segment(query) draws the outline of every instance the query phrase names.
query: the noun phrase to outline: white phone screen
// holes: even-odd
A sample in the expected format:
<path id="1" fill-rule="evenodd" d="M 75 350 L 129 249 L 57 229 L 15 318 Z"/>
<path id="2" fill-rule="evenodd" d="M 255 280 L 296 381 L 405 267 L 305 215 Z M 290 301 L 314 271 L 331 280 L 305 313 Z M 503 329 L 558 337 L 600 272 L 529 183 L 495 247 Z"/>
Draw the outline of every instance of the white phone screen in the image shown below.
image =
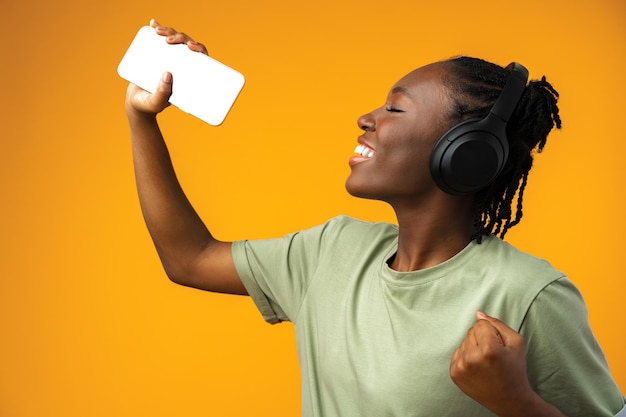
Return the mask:
<path id="1" fill-rule="evenodd" d="M 180 44 L 171 45 L 166 42 L 165 37 L 158 35 L 149 25 L 140 29 L 118 66 L 118 74 L 123 78 L 147 91 L 154 93 L 160 79 L 164 72 L 171 72 L 173 77 L 172 93 L 169 102 L 179 108 L 214 126 L 221 125 L 244 85 L 245 80 L 243 75 L 237 71 L 202 53 L 191 51 L 186 45 Z"/>

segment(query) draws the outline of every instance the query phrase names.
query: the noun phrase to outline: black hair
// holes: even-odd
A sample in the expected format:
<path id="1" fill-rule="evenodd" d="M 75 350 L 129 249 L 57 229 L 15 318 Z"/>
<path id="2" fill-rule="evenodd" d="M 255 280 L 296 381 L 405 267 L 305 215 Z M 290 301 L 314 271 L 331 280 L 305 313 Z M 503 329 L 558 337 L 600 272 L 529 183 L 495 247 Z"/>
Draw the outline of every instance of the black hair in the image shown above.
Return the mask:
<path id="1" fill-rule="evenodd" d="M 528 83 L 508 124 L 506 130 L 509 143 L 509 156 L 503 170 L 493 183 L 475 194 L 474 213 L 474 234 L 471 238 L 480 243 L 484 235 L 494 234 L 503 239 L 509 229 L 519 223 L 523 215 L 522 205 L 529 172 L 533 162 L 533 151 L 541 152 L 545 146 L 548 134 L 555 127 L 561 129 L 561 121 L 557 104 L 559 94 L 543 76 L 540 80 L 533 80 Z M 444 81 L 454 102 L 449 116 L 453 122 L 458 122 L 471 118 L 481 118 L 487 115 L 498 97 L 507 80 L 510 73 L 504 68 L 481 59 L 462 56 L 443 61 L 447 74 Z"/>

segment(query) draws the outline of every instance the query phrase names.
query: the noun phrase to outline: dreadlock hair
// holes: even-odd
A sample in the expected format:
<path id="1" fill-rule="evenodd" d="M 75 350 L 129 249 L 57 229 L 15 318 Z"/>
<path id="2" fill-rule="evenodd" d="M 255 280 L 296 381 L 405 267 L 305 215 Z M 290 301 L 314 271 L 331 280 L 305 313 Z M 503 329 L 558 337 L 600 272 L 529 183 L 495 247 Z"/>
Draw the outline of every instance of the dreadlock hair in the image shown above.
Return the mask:
<path id="1" fill-rule="evenodd" d="M 561 121 L 557 104 L 559 94 L 543 76 L 540 80 L 533 80 L 528 83 L 514 112 L 507 125 L 506 131 L 509 144 L 509 156 L 501 173 L 489 186 L 475 194 L 474 211 L 474 234 L 472 238 L 480 244 L 484 235 L 494 234 L 503 239 L 509 229 L 519 223 L 523 215 L 522 205 L 529 172 L 533 162 L 533 151 L 541 152 L 546 144 L 547 136 L 554 126 L 561 129 Z M 471 118 L 483 118 L 488 114 L 508 79 L 509 72 L 498 65 L 476 58 L 460 56 L 442 62 L 447 73 L 443 81 L 451 92 L 451 97 L 454 103 L 450 117 L 455 123 Z M 513 215 L 513 206 L 516 195 L 517 199 Z"/>

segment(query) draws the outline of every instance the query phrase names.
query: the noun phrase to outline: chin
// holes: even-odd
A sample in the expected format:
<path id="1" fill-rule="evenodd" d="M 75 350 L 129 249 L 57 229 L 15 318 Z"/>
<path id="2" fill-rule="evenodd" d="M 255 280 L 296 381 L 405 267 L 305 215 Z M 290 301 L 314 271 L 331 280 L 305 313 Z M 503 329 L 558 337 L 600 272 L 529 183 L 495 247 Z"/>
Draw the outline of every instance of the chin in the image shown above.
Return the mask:
<path id="1" fill-rule="evenodd" d="M 349 176 L 345 183 L 345 189 L 351 196 L 359 198 L 374 200 L 381 200 L 381 198 L 373 191 L 371 187 L 368 187 L 362 184 L 356 183 L 356 184 L 352 181 L 351 181 Z"/>

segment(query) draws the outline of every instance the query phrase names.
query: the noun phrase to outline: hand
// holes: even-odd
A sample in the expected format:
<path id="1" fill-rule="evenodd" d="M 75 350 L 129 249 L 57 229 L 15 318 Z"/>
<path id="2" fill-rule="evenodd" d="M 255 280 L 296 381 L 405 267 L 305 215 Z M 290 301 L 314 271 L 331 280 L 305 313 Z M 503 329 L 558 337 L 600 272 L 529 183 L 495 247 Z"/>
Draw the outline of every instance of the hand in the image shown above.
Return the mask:
<path id="1" fill-rule="evenodd" d="M 203 53 L 208 55 L 206 47 L 202 44 L 195 41 L 189 36 L 182 32 L 178 32 L 172 28 L 163 26 L 159 24 L 156 20 L 152 19 L 150 22 L 150 26 L 154 28 L 157 34 L 167 37 L 166 38 L 167 43 L 172 44 L 186 44 L 192 51 Z"/>
<path id="2" fill-rule="evenodd" d="M 537 394 L 531 388 L 527 377 L 525 351 L 523 337 L 505 324 L 499 320 L 478 312 L 476 316 L 477 320 L 458 349 L 454 352 L 450 366 L 450 376 L 455 383 L 464 393 L 495 413 L 499 415 L 516 415 L 514 410 L 526 411 L 537 398 Z"/>
<path id="3" fill-rule="evenodd" d="M 126 108 L 128 115 L 138 115 L 152 117 L 159 113 L 169 106 L 168 100 L 171 95 L 173 81 L 171 73 L 164 73 L 153 95 L 131 83 L 128 87 L 126 97 Z M 206 47 L 202 44 L 195 41 L 190 37 L 184 33 L 178 32 L 172 28 L 160 25 L 155 19 L 150 20 L 150 26 L 154 28 L 157 34 L 166 37 L 166 42 L 170 44 L 186 44 L 190 50 L 201 53 L 208 54 Z"/>

